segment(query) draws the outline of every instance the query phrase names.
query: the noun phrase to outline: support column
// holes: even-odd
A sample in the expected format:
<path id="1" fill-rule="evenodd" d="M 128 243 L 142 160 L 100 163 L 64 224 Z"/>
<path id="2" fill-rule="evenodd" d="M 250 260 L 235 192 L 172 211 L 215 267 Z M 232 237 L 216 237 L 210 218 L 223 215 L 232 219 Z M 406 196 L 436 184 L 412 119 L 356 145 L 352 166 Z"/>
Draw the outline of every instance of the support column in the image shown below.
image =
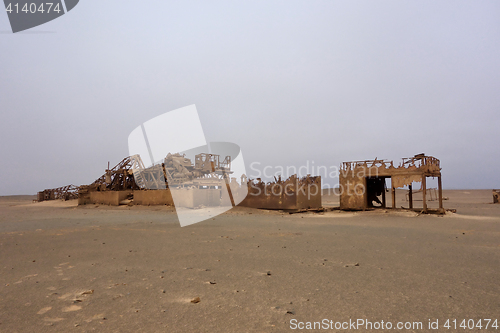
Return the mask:
<path id="1" fill-rule="evenodd" d="M 393 178 L 391 177 L 392 196 L 392 208 L 395 209 L 396 207 L 396 195 L 394 185 Z"/>
<path id="2" fill-rule="evenodd" d="M 438 189 L 439 203 L 439 207 L 442 212 L 443 210 L 443 204 L 442 187 L 442 183 L 441 176 L 439 176 L 438 179 Z"/>
<path id="3" fill-rule="evenodd" d="M 412 188 L 412 184 L 409 184 L 409 208 L 412 209 L 413 209 L 413 199 Z"/>
<path id="4" fill-rule="evenodd" d="M 385 208 L 386 208 L 386 180 L 384 177 L 384 183 L 382 195 L 382 207 Z"/>
<path id="5" fill-rule="evenodd" d="M 423 201 L 423 211 L 424 213 L 427 212 L 426 192 L 426 175 L 422 175 L 422 179 Z"/>
<path id="6" fill-rule="evenodd" d="M 234 206 L 235 208 L 235 204 L 234 200 L 230 186 L 230 180 L 228 175 L 224 172 L 223 175 L 226 184 L 226 188 L 228 192 L 230 201 L 233 208 Z M 296 188 L 298 188 L 297 186 Z M 298 184 L 297 185 L 298 187 Z"/>

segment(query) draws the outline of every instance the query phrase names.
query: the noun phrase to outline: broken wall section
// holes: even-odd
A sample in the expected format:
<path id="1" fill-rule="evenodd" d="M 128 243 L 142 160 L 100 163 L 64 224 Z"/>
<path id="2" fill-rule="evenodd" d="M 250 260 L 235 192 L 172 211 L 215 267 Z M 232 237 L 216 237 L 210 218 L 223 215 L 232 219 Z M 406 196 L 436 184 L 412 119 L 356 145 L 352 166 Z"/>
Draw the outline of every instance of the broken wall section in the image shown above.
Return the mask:
<path id="1" fill-rule="evenodd" d="M 247 184 L 248 188 L 248 196 L 238 205 L 245 207 L 264 209 L 291 210 L 306 209 L 314 209 L 321 208 L 321 197 L 322 193 L 321 186 L 321 176 L 307 176 L 299 179 L 296 175 L 291 175 L 287 180 L 282 180 L 280 175 L 274 182 L 264 182 L 260 179 L 254 180 L 249 180 Z"/>

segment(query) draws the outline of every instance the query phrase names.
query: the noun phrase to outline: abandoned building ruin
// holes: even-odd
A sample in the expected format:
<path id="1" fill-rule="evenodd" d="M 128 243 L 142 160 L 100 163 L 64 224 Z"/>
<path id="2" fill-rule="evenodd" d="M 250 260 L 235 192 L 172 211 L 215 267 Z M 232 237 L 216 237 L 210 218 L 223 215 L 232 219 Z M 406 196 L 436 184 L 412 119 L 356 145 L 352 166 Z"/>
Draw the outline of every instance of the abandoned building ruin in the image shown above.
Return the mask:
<path id="1" fill-rule="evenodd" d="M 78 187 L 71 185 L 56 189 L 48 189 L 38 193 L 38 201 L 61 199 L 67 200 L 78 198 L 78 205 L 95 204 L 118 205 L 122 204 L 149 205 L 174 205 L 178 207 L 189 208 L 223 206 L 239 206 L 255 208 L 292 210 L 321 208 L 321 177 L 308 176 L 301 178 L 294 175 L 283 181 L 279 177 L 273 182 L 264 183 L 261 179 L 253 180 L 241 175 L 239 183 L 232 175 L 231 166 L 231 157 L 227 156 L 222 160 L 220 156 L 215 154 L 202 153 L 195 155 L 194 163 L 183 154 L 167 154 L 162 162 L 145 169 L 141 156 L 137 155 L 126 157 L 112 168 L 108 167 L 103 175 L 91 184 Z"/>
<path id="2" fill-rule="evenodd" d="M 61 199 L 65 200 L 78 198 L 78 205 L 93 204 L 117 205 L 122 204 L 147 205 L 174 205 L 174 195 L 176 206 L 190 208 L 220 206 L 240 206 L 265 209 L 296 210 L 318 209 L 322 207 L 321 177 L 308 175 L 301 178 L 295 174 L 284 180 L 279 175 L 271 182 L 265 182 L 260 179 L 253 180 L 241 175 L 237 181 L 231 169 L 231 157 L 227 156 L 223 159 L 217 154 L 200 153 L 194 156 L 194 163 L 183 154 L 168 154 L 161 162 L 146 169 L 139 155 L 128 156 L 112 168 L 108 167 L 103 175 L 91 184 L 78 187 L 70 185 L 54 189 L 47 189 L 38 193 L 38 201 Z M 388 192 L 386 180 L 390 179 L 392 208 L 396 208 L 396 189 L 407 187 L 406 200 L 410 209 L 414 210 L 414 194 L 421 193 L 423 206 L 419 211 L 426 213 L 444 213 L 440 161 L 435 157 L 419 154 L 409 158 L 403 158 L 399 166 L 394 166 L 394 162 L 380 159 L 346 162 L 342 163 L 339 175 L 340 210 L 363 210 L 380 207 L 387 208 L 386 192 Z M 427 189 L 427 177 L 437 177 L 438 189 Z M 438 200 L 439 206 L 438 210 L 428 208 L 428 200 Z M 493 200 L 498 204 L 500 190 L 493 190 Z M 421 190 L 414 191 L 412 187 L 413 182 L 421 182 Z"/>
<path id="3" fill-rule="evenodd" d="M 194 166 L 191 160 L 180 154 L 168 154 L 161 163 L 145 168 L 141 157 L 137 155 L 126 157 L 114 167 L 105 170 L 105 174 L 89 185 L 80 187 L 79 200 L 80 205 L 91 203 L 114 205 L 118 205 L 123 201 L 128 199 L 139 205 L 173 205 L 172 191 L 181 191 L 178 196 L 182 198 L 182 203 L 185 207 L 210 206 L 221 204 L 221 192 L 223 188 L 228 188 L 229 182 L 231 159 L 228 155 L 222 162 L 219 155 L 203 153 L 196 155 Z"/>
<path id="4" fill-rule="evenodd" d="M 497 189 L 496 191 L 495 189 L 491 192 L 493 192 L 493 203 L 499 203 L 500 199 L 500 190 Z"/>
<path id="5" fill-rule="evenodd" d="M 386 208 L 386 179 L 391 179 L 392 208 L 396 209 L 396 188 L 408 187 L 408 193 L 409 209 L 414 209 L 413 204 L 413 193 L 412 182 L 421 182 L 421 191 L 423 198 L 423 208 L 421 211 L 425 213 L 434 212 L 433 210 L 428 209 L 426 196 L 427 192 L 426 179 L 429 177 L 437 177 L 438 181 L 438 185 L 437 194 L 439 202 L 439 209 L 435 212 L 444 214 L 443 203 L 441 173 L 440 162 L 437 158 L 423 154 L 419 154 L 409 158 L 403 158 L 401 164 L 395 168 L 393 161 L 379 160 L 379 159 L 360 161 L 344 162 L 341 167 L 339 178 L 340 192 L 340 209 L 345 210 L 364 210 L 375 207 L 374 201 L 382 208 Z"/>

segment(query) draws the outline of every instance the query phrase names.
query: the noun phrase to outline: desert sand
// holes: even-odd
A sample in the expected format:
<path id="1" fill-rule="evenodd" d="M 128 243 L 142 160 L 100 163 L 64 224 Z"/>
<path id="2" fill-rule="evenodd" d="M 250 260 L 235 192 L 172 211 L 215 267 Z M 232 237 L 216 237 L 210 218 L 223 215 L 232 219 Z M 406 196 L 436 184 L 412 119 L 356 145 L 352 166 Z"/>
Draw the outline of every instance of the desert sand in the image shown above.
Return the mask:
<path id="1" fill-rule="evenodd" d="M 172 207 L 106 206 L 77 206 L 75 201 L 57 201 L 34 203 L 31 196 L 0 197 L 0 332 L 292 332 L 291 322 L 317 322 L 326 319 L 338 322 L 361 319 L 388 322 L 423 322 L 423 330 L 412 329 L 400 331 L 429 331 L 427 322 L 438 319 L 441 332 L 446 319 L 496 319 L 500 321 L 500 205 L 493 205 L 490 190 L 444 190 L 445 208 L 456 208 L 458 213 L 448 213 L 444 216 L 424 215 L 403 210 L 386 210 L 289 214 L 284 212 L 237 208 L 210 220 L 181 228 Z M 331 208 L 338 204 L 338 197 L 324 196 L 324 205 Z M 398 206 L 406 206 L 403 195 L 398 194 Z"/>

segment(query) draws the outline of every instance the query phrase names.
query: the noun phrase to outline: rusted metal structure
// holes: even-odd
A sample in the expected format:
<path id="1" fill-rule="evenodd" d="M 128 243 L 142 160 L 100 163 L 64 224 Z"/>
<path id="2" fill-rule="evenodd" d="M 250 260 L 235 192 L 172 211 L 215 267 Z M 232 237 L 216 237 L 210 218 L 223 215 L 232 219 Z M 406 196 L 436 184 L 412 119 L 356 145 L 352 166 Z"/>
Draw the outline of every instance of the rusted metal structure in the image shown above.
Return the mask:
<path id="1" fill-rule="evenodd" d="M 226 156 L 223 161 L 220 156 L 215 154 L 201 153 L 196 155 L 194 164 L 183 154 L 173 154 L 169 153 L 160 164 L 156 164 L 146 169 L 140 155 L 128 156 L 112 168 L 107 168 L 104 174 L 90 185 L 80 186 L 80 204 L 95 202 L 101 203 L 105 201 L 109 204 L 118 202 L 124 197 L 130 197 L 133 192 L 144 190 L 197 189 L 201 190 L 210 189 L 219 189 L 223 187 L 229 188 L 229 177 L 231 173 L 231 156 Z M 164 202 L 168 204 L 172 202 L 170 194 L 153 192 L 146 195 L 140 195 L 140 202 Z M 123 192 L 121 196 L 113 195 L 98 194 L 94 192 L 108 192 L 110 191 L 119 191 Z"/>
<path id="2" fill-rule="evenodd" d="M 112 190 L 110 191 L 149 189 L 164 189 L 170 186 L 192 186 L 199 187 L 220 185 L 224 175 L 230 174 L 231 162 L 231 157 L 227 156 L 221 163 L 219 155 L 202 153 L 195 156 L 194 166 L 190 159 L 180 154 L 168 154 L 161 164 L 156 164 L 146 169 L 140 155 L 135 155 L 124 158 L 121 162 L 111 169 L 106 169 L 105 175 L 103 175 L 89 186 L 89 190 L 101 191 Z"/>
<path id="3" fill-rule="evenodd" d="M 179 186 L 186 187 L 194 187 L 215 186 L 224 184 L 223 180 L 224 176 L 230 174 L 231 159 L 228 155 L 221 163 L 219 155 L 202 153 L 195 156 L 194 166 L 190 159 L 180 154 L 168 154 L 162 164 L 156 164 L 148 168 L 145 167 L 141 158 L 139 155 L 130 156 L 125 158 L 114 167 L 106 169 L 105 174 L 88 186 L 88 191 L 125 190 L 154 189 L 162 189 Z"/>
<path id="4" fill-rule="evenodd" d="M 500 203 L 500 190 L 496 189 L 498 190 L 494 190 L 492 191 L 493 197 L 493 203 Z"/>
<path id="5" fill-rule="evenodd" d="M 248 195 L 238 206 L 266 209 L 289 210 L 312 209 L 316 209 L 321 207 L 321 176 L 315 176 L 313 177 L 309 175 L 300 179 L 295 175 L 291 175 L 287 180 L 282 180 L 280 175 L 274 182 L 263 182 L 260 178 L 256 180 L 250 180 L 247 182 L 248 190 Z"/>
<path id="6" fill-rule="evenodd" d="M 135 155 L 126 157 L 112 168 L 108 167 L 103 175 L 90 184 L 78 187 L 72 186 L 40 192 L 38 197 L 44 200 L 59 198 L 79 198 L 79 204 L 96 203 L 100 204 L 117 205 L 126 199 L 137 199 L 137 204 L 163 204 L 172 205 L 176 200 L 180 207 L 193 208 L 199 206 L 234 206 L 238 205 L 255 208 L 291 210 L 318 209 L 322 207 L 321 198 L 321 177 L 308 176 L 300 178 L 294 175 L 285 180 L 278 176 L 274 182 L 265 183 L 261 179 L 249 180 L 242 174 L 240 183 L 232 176 L 231 165 L 232 161 L 231 156 L 227 156 L 223 159 L 217 154 L 200 153 L 194 156 L 194 163 L 183 154 L 168 154 L 161 162 L 146 169 L 140 155 Z"/>
<path id="7" fill-rule="evenodd" d="M 112 168 L 107 168 L 102 176 L 89 185 L 82 186 L 83 189 L 87 191 L 103 191 L 110 190 L 114 191 L 123 190 L 130 190 L 139 189 L 139 187 L 136 183 L 134 177 L 133 170 L 142 166 L 143 168 L 142 160 L 137 156 L 130 156 L 125 158 Z"/>
<path id="8" fill-rule="evenodd" d="M 78 198 L 79 192 L 79 187 L 72 185 L 65 186 L 53 189 L 46 189 L 37 193 L 37 201 L 39 202 L 49 200 L 58 200 L 56 199 L 67 200 L 74 199 Z"/>
<path id="9" fill-rule="evenodd" d="M 198 188 L 214 186 L 222 186 L 226 184 L 225 180 L 231 173 L 231 157 L 227 156 L 221 161 L 220 155 L 204 153 L 200 153 L 195 156 L 195 162 L 193 166 L 191 160 L 180 154 L 168 154 L 162 165 L 165 171 L 165 176 L 170 186 L 194 187 Z"/>
<path id="10" fill-rule="evenodd" d="M 134 156 L 130 156 L 125 158 L 112 168 L 110 168 L 108 162 L 108 167 L 102 176 L 89 185 L 84 185 L 80 186 L 78 200 L 79 198 L 79 205 L 86 204 L 91 202 L 98 203 L 119 201 L 119 199 L 115 199 L 113 195 L 109 200 L 100 198 L 104 195 L 95 195 L 91 198 L 91 192 L 118 191 L 127 191 L 127 196 L 134 190 L 139 189 L 139 187 L 135 181 L 133 170 L 141 165 L 143 165 L 142 160 L 138 159 Z"/>
<path id="11" fill-rule="evenodd" d="M 396 188 L 408 186 L 408 194 L 409 208 L 413 210 L 413 197 L 412 182 L 422 182 L 421 190 L 423 197 L 423 212 L 430 212 L 427 206 L 427 202 L 426 193 L 427 193 L 426 182 L 426 177 L 437 177 L 438 181 L 438 192 L 439 208 L 438 212 L 443 213 L 443 202 L 440 161 L 437 158 L 423 154 L 419 154 L 409 158 L 404 158 L 399 166 L 395 167 L 393 161 L 379 160 L 380 159 L 362 161 L 344 162 L 341 167 L 339 178 L 340 190 L 340 209 L 347 210 L 363 210 L 373 207 L 378 207 L 373 204 L 375 202 L 381 207 L 386 208 L 386 179 L 391 179 L 392 208 L 396 208 Z"/>

